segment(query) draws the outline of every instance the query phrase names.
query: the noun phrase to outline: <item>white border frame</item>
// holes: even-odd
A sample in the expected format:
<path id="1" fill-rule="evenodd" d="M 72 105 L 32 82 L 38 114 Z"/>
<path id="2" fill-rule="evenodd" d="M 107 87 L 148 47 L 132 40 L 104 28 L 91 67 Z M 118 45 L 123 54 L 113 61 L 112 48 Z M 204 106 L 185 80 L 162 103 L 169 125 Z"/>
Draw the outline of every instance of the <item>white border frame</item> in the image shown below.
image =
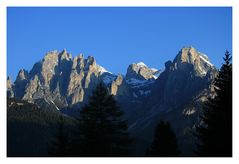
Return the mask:
<path id="1" fill-rule="evenodd" d="M 78 163 L 85 163 L 92 162 L 96 163 L 100 162 L 109 163 L 117 163 L 121 164 L 126 162 L 149 163 L 176 163 L 198 163 L 211 162 L 224 163 L 228 162 L 233 163 L 238 163 L 239 155 L 239 147 L 238 120 L 239 114 L 238 101 L 235 101 L 238 96 L 238 77 L 235 72 L 239 72 L 238 57 L 239 52 L 237 44 L 239 44 L 238 36 L 239 36 L 238 32 L 234 29 L 239 29 L 238 25 L 239 17 L 239 2 L 236 0 L 168 0 L 97 0 L 64 0 L 66 1 L 60 0 L 1 0 L 0 3 L 0 65 L 0 77 L 2 77 L 0 81 L 0 162 L 9 163 L 13 163 L 22 162 L 32 164 L 32 162 L 42 163 L 43 162 L 52 162 L 63 163 L 67 162 Z M 7 62 L 6 58 L 7 50 L 6 44 L 7 38 L 6 29 L 7 21 L 6 16 L 7 7 L 12 7 L 14 6 L 33 6 L 49 6 L 53 7 L 68 6 L 133 6 L 146 6 L 175 7 L 186 6 L 190 7 L 203 6 L 217 7 L 222 6 L 233 7 L 233 52 L 232 51 L 233 59 L 233 158 L 164 158 L 6 158 L 6 89 L 6 82 L 7 78 L 6 71 Z"/>

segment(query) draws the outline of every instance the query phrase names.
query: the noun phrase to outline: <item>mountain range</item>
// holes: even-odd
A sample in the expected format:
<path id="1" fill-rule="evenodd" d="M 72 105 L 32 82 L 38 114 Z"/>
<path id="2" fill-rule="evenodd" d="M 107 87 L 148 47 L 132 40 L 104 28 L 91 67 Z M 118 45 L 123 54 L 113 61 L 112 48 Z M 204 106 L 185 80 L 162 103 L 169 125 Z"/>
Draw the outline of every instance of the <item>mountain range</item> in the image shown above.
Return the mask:
<path id="1" fill-rule="evenodd" d="M 8 76 L 7 83 L 7 97 L 25 101 L 34 104 L 39 108 L 62 112 L 70 116 L 74 116 L 75 112 L 80 109 L 88 102 L 88 99 L 98 82 L 102 81 L 110 92 L 118 102 L 121 108 L 125 112 L 125 117 L 128 121 L 129 130 L 133 137 L 137 138 L 134 144 L 134 153 L 139 155 L 145 153 L 141 150 L 145 150 L 152 140 L 154 129 L 158 122 L 162 119 L 169 121 L 174 129 L 179 140 L 179 145 L 184 155 L 193 155 L 193 146 L 192 132 L 195 126 L 199 121 L 198 116 L 202 107 L 202 103 L 209 97 L 214 96 L 213 81 L 217 74 L 217 69 L 210 61 L 208 56 L 198 51 L 192 47 L 184 47 L 177 53 L 175 58 L 171 61 L 166 61 L 164 69 L 159 70 L 149 67 L 142 62 L 130 64 L 125 75 L 120 74 L 116 75 L 108 71 L 103 67 L 97 64 L 95 58 L 91 56 L 85 57 L 81 54 L 74 57 L 64 49 L 62 52 L 55 51 L 47 52 L 43 59 L 34 64 L 33 68 L 29 71 L 22 69 L 19 72 L 13 84 Z"/>

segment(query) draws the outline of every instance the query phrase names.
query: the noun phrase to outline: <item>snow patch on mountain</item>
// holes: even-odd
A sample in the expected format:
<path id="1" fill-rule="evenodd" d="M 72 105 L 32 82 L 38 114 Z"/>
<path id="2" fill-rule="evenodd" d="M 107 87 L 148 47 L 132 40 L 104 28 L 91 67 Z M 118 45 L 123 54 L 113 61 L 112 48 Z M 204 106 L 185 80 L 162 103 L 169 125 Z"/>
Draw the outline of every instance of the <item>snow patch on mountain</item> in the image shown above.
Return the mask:
<path id="1" fill-rule="evenodd" d="M 155 71 L 153 74 L 153 78 L 156 79 L 158 78 L 163 71 L 159 70 Z"/>
<path id="2" fill-rule="evenodd" d="M 205 62 L 210 66 L 213 67 L 214 65 L 210 62 L 209 61 L 207 55 L 203 54 L 204 53 L 199 53 L 200 55 L 199 54 L 200 59 L 201 59 Z"/>
<path id="3" fill-rule="evenodd" d="M 144 86 L 146 86 L 153 83 L 155 81 L 147 80 L 140 80 L 133 78 L 126 80 L 126 83 L 130 85 L 132 89 L 133 88 L 136 88 Z"/>
<path id="4" fill-rule="evenodd" d="M 127 83 L 131 85 L 136 85 L 143 84 L 147 83 L 147 80 L 140 80 L 133 78 L 126 80 Z"/>
<path id="5" fill-rule="evenodd" d="M 150 69 L 152 72 L 153 78 L 156 79 L 159 77 L 162 72 L 162 71 L 155 68 L 150 68 Z"/>
<path id="6" fill-rule="evenodd" d="M 55 106 L 58 111 L 60 110 L 54 102 L 55 101 L 50 100 L 53 105 Z"/>
<path id="7" fill-rule="evenodd" d="M 151 69 L 153 72 L 157 72 L 159 70 L 155 68 L 151 68 Z"/>
<path id="8" fill-rule="evenodd" d="M 146 64 L 142 62 L 138 62 L 136 65 L 143 67 L 148 67 Z"/>
<path id="9" fill-rule="evenodd" d="M 108 71 L 103 67 L 99 65 L 97 65 L 97 68 L 100 73 L 100 75 L 101 75 L 106 72 L 112 74 L 112 73 Z"/>
<path id="10" fill-rule="evenodd" d="M 201 68 L 200 64 L 198 68 L 200 70 L 201 74 L 205 76 L 207 73 L 203 68 Z"/>

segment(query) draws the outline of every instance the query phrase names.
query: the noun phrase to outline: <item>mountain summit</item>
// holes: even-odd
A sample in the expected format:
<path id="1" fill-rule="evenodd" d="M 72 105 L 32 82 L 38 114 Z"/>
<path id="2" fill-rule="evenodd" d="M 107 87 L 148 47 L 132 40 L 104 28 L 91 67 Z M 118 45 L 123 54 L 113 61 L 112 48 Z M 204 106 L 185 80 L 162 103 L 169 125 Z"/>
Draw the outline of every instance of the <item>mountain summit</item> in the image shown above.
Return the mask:
<path id="1" fill-rule="evenodd" d="M 128 80 L 132 78 L 139 80 L 149 80 L 154 78 L 154 73 L 159 70 L 157 70 L 149 68 L 149 67 L 142 62 L 138 62 L 140 63 L 136 63 L 130 64 L 127 70 L 126 76 L 126 80 Z"/>
<path id="2" fill-rule="evenodd" d="M 205 54 L 198 52 L 195 48 L 191 47 L 187 47 L 189 48 L 182 48 L 181 50 L 175 58 L 173 62 L 174 65 L 176 69 L 187 71 L 189 70 L 187 69 L 193 69 L 197 75 L 201 76 L 205 76 L 207 72 L 211 69 L 215 68 L 213 64 L 211 64 L 208 58 Z"/>
<path id="3" fill-rule="evenodd" d="M 31 101 L 35 101 L 41 99 L 46 99 L 55 103 L 59 108 L 63 108 L 78 104 L 84 101 L 89 96 L 97 81 L 102 80 L 106 83 L 111 83 L 115 80 L 117 76 L 112 74 L 105 69 L 101 66 L 97 65 L 94 57 L 89 56 L 84 60 L 83 53 L 73 58 L 71 54 L 64 50 L 60 52 L 56 51 L 51 51 L 46 54 L 43 59 L 38 62 L 34 65 L 32 69 L 29 73 L 22 69 L 19 72 L 16 80 L 13 87 L 14 97 L 25 100 Z M 11 88 L 9 85 L 9 91 Z"/>

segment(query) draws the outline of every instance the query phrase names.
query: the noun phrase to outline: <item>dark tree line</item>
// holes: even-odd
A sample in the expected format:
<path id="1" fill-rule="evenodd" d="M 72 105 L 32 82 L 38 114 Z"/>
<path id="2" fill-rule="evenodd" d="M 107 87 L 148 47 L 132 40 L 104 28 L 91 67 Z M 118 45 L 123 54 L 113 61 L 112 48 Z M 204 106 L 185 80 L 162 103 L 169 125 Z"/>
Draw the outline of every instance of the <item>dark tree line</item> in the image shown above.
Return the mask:
<path id="1" fill-rule="evenodd" d="M 228 157 L 232 156 L 232 68 L 231 57 L 230 52 L 226 51 L 224 59 L 224 64 L 223 64 L 215 81 L 215 86 L 216 96 L 213 98 L 209 98 L 209 100 L 205 103 L 201 117 L 202 122 L 196 129 L 196 135 L 198 139 L 196 154 L 200 156 Z"/>
<path id="2" fill-rule="evenodd" d="M 179 156 L 180 152 L 178 148 L 177 140 L 176 136 L 173 131 L 170 124 L 169 123 L 161 120 L 159 124 L 157 126 L 155 130 L 154 139 L 150 148 L 146 150 L 146 156 L 159 157 L 174 157 Z"/>
<path id="3" fill-rule="evenodd" d="M 113 96 L 114 95 L 110 95 L 103 83 L 99 83 L 93 92 L 92 96 L 89 99 L 89 103 L 81 110 L 77 119 L 78 121 L 77 128 L 70 139 L 64 134 L 63 129 L 63 125 L 64 127 L 62 120 L 59 124 L 59 132 L 56 134 L 54 142 L 51 141 L 49 154 L 53 156 L 93 156 L 97 157 L 108 156 L 129 156 L 129 150 L 132 140 L 129 135 L 127 129 L 128 131 L 127 122 L 123 118 L 123 114 Z M 66 141 L 71 139 L 71 142 Z"/>
<path id="4" fill-rule="evenodd" d="M 69 154 L 69 137 L 67 132 L 65 128 L 65 121 L 62 116 L 61 116 L 58 123 L 58 130 L 55 135 L 55 136 L 52 140 L 49 146 L 48 145 L 48 150 L 49 156 L 58 156 L 62 157 L 70 155 Z"/>
<path id="5" fill-rule="evenodd" d="M 81 110 L 79 118 L 78 132 L 80 140 L 77 145 L 79 145 L 75 149 L 77 154 L 85 156 L 127 156 L 131 141 L 131 140 L 127 131 L 128 130 L 127 123 L 123 118 L 123 112 L 121 111 L 114 98 L 112 94 L 111 96 L 103 83 L 99 83 L 89 100 L 89 103 Z"/>

